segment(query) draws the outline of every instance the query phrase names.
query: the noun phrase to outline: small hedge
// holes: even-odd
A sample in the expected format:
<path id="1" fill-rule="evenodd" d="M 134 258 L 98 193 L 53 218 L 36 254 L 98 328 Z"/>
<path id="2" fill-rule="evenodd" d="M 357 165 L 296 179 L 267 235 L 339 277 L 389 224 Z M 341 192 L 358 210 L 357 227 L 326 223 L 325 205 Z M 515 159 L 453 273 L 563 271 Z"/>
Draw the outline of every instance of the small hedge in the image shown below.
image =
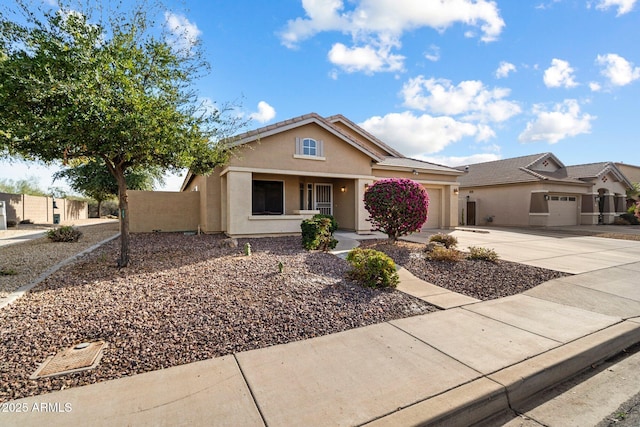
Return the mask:
<path id="1" fill-rule="evenodd" d="M 46 235 L 51 241 L 56 242 L 77 242 L 82 235 L 81 231 L 71 226 L 63 226 L 47 231 Z"/>
<path id="2" fill-rule="evenodd" d="M 388 256 L 382 252 L 370 249 L 355 248 L 348 253 L 346 260 L 352 265 L 352 270 L 349 271 L 348 276 L 350 279 L 355 280 L 365 287 L 382 288 L 395 288 L 399 282 L 399 279 L 394 261 Z"/>
<path id="3" fill-rule="evenodd" d="M 462 253 L 452 248 L 450 248 L 435 246 L 428 254 L 429 259 L 435 261 L 439 261 L 456 262 L 460 261 L 464 258 Z"/>
<path id="4" fill-rule="evenodd" d="M 307 250 L 318 250 L 327 251 L 336 247 L 338 241 L 333 236 L 333 218 L 327 215 L 315 215 L 313 218 L 304 220 L 301 224 L 302 238 L 302 245 Z"/>
<path id="5" fill-rule="evenodd" d="M 473 247 L 469 247 L 470 252 L 468 258 L 474 260 L 483 260 L 493 262 L 497 261 L 499 257 L 495 250 L 481 247 L 475 247 L 471 246 Z"/>
<path id="6" fill-rule="evenodd" d="M 452 248 L 456 246 L 458 242 L 457 238 L 454 236 L 446 234 L 440 233 L 430 236 L 429 241 L 430 242 L 434 242 L 443 244 L 446 248 Z"/>

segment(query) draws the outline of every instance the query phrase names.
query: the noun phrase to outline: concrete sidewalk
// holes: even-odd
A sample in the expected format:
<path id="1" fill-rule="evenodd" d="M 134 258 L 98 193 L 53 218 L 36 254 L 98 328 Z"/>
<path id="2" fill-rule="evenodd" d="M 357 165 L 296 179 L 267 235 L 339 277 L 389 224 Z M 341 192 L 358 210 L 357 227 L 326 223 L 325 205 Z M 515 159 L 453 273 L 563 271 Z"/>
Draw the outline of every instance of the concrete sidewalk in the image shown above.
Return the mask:
<path id="1" fill-rule="evenodd" d="M 65 425 L 89 422 L 93 425 L 136 425 L 349 426 L 353 425 L 390 426 L 423 424 L 469 425 L 506 410 L 522 408 L 531 396 L 640 341 L 640 289 L 633 278 L 640 272 L 640 242 L 613 248 L 605 238 L 598 250 L 611 253 L 608 267 L 588 257 L 572 257 L 571 268 L 582 273 L 554 280 L 519 295 L 485 302 L 460 301 L 443 311 L 382 323 L 331 335 L 251 351 L 10 402 L 14 408 L 26 408 L 26 413 L 0 413 L 0 425 Z M 448 293 L 400 271 L 402 287 L 425 298 Z M 586 246 L 567 240 L 565 252 L 546 257 L 552 265 L 555 257 L 577 256 Z M 528 253 L 522 236 L 523 242 L 518 255 L 541 261 L 534 244 Z M 342 251 L 356 244 L 341 235 Z M 490 236 L 513 244 L 515 236 Z"/>

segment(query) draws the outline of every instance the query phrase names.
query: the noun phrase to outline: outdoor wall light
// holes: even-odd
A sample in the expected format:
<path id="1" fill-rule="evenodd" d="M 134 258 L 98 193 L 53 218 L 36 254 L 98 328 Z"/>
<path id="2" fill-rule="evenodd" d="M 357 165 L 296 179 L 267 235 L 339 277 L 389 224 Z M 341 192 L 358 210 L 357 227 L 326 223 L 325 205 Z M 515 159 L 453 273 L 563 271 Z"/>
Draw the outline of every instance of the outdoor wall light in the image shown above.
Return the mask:
<path id="1" fill-rule="evenodd" d="M 416 176 L 419 174 L 417 170 L 415 169 L 412 170 L 413 175 L 417 175 Z"/>
<path id="2" fill-rule="evenodd" d="M 545 201 L 548 201 L 550 199 L 549 195 L 545 195 L 544 198 Z"/>
<path id="3" fill-rule="evenodd" d="M 52 208 L 54 209 L 58 209 L 58 208 L 55 198 L 51 198 L 53 199 L 52 202 Z"/>
<path id="4" fill-rule="evenodd" d="M 343 186 L 340 188 L 340 191 L 344 193 L 345 191 L 346 193 L 346 188 L 347 187 Z"/>
<path id="5" fill-rule="evenodd" d="M 457 195 L 459 194 L 459 190 L 458 188 L 454 188 L 453 190 L 453 194 Z"/>

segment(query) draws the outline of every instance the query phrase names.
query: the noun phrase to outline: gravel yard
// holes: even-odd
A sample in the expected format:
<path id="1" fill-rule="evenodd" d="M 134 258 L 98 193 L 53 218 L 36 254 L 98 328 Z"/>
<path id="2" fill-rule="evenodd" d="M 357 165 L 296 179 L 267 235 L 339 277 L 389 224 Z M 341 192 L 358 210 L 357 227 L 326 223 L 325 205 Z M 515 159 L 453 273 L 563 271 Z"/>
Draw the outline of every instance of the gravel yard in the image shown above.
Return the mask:
<path id="1" fill-rule="evenodd" d="M 70 243 L 53 243 L 45 236 L 22 243 L 0 247 L 0 269 L 12 270 L 18 274 L 0 275 L 0 298 L 6 297 L 10 293 L 22 286 L 30 283 L 50 267 L 114 235 L 119 232 L 119 225 L 117 221 L 101 224 L 78 227 L 84 234 L 78 242 Z M 20 230 L 28 230 L 45 231 L 50 228 L 37 225 L 21 225 Z M 19 230 L 10 228 L 2 232 L 5 237 L 11 237 Z"/>
<path id="2" fill-rule="evenodd" d="M 433 261 L 426 259 L 426 255 L 423 251 L 425 245 L 400 241 L 395 245 L 390 245 L 383 241 L 364 241 L 361 246 L 368 247 L 387 253 L 397 264 L 402 266 L 418 277 L 432 284 L 481 300 L 487 300 L 499 298 L 521 293 L 542 283 L 569 274 L 501 260 L 494 262 L 478 260 L 465 260 L 458 262 Z"/>
<path id="3" fill-rule="evenodd" d="M 0 310 L 0 402 L 135 374 L 247 350 L 300 340 L 403 317 L 435 311 L 433 306 L 398 291 L 383 291 L 362 288 L 345 280 L 346 262 L 330 254 L 302 251 L 300 237 L 252 239 L 240 239 L 238 248 L 221 248 L 221 236 L 170 234 L 132 234 L 131 249 L 132 267 L 119 270 L 115 267 L 119 238 L 57 272 L 16 302 Z M 47 357 L 75 344 L 99 339 L 109 342 L 100 364 L 93 370 L 35 380 L 28 378 Z M 24 257 L 37 257 L 36 252 L 61 253 L 64 244 L 38 244 L 30 242 L 2 249 L 2 256 L 20 246 Z M 253 255 L 244 257 L 241 248 L 246 241 L 251 243 Z M 278 262 L 283 263 L 284 271 L 279 273 Z M 44 264 L 54 261 L 46 255 Z"/>

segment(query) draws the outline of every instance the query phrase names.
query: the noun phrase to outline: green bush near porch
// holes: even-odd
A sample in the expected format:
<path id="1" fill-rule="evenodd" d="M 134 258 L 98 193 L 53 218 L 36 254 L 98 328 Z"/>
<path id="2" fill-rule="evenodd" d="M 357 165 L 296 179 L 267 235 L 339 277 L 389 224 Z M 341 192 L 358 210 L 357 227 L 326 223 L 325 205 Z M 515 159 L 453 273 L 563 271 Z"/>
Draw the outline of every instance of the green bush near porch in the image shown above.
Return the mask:
<path id="1" fill-rule="evenodd" d="M 336 247 L 338 241 L 333 237 L 334 223 L 337 230 L 337 223 L 333 217 L 329 215 L 324 215 L 318 214 L 309 219 L 303 220 L 301 224 L 302 238 L 302 245 L 307 250 L 318 250 L 327 251 Z"/>

